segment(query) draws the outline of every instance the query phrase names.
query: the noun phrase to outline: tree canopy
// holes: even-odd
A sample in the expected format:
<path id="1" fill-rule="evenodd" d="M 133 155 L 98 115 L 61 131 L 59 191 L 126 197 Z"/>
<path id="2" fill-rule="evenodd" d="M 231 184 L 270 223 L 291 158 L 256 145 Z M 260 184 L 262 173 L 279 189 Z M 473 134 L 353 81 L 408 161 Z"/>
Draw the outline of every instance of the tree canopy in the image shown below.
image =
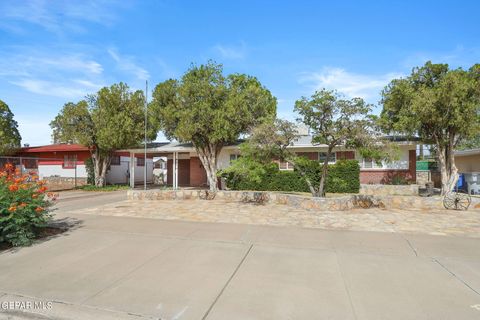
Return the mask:
<path id="1" fill-rule="evenodd" d="M 13 119 L 14 116 L 9 107 L 6 103 L 0 100 L 0 155 L 8 154 L 16 148 L 20 147 L 21 139 L 20 134 L 18 130 L 18 126 L 17 122 Z"/>
<path id="2" fill-rule="evenodd" d="M 287 148 L 299 137 L 296 125 L 290 121 L 279 119 L 269 119 L 250 130 L 248 135 L 248 139 L 240 145 L 241 156 L 237 159 L 228 167 L 222 170 L 221 175 L 225 177 L 231 176 L 239 176 L 255 182 L 260 182 L 261 178 L 267 171 L 274 160 L 281 161 L 294 161 L 295 154 Z"/>
<path id="3" fill-rule="evenodd" d="M 382 92 L 382 99 L 383 109 L 381 115 L 381 126 L 386 132 L 407 134 L 413 136 L 417 136 L 425 143 L 435 145 L 442 176 L 442 189 L 444 193 L 451 190 L 456 183 L 458 176 L 454 160 L 454 151 L 460 143 L 474 138 L 480 132 L 480 69 L 478 64 L 468 70 L 458 69 L 451 70 L 447 64 L 434 64 L 428 61 L 424 66 L 414 68 L 410 76 L 392 81 Z"/>
<path id="4" fill-rule="evenodd" d="M 152 122 L 163 130 L 167 138 L 177 140 L 181 142 L 192 142 L 206 171 L 209 185 L 211 190 L 216 190 L 216 178 L 218 156 L 223 146 L 233 143 L 243 134 L 247 133 L 250 128 L 275 115 L 276 111 L 276 100 L 268 90 L 254 77 L 243 74 L 237 74 L 223 75 L 223 66 L 209 61 L 206 65 L 193 66 L 179 79 L 171 79 L 157 85 L 153 93 L 153 99 L 150 110 Z"/>
<path id="5" fill-rule="evenodd" d="M 50 124 L 53 130 L 53 138 L 55 142 L 74 142 L 90 147 L 94 164 L 96 185 L 103 186 L 105 182 L 105 177 L 112 155 L 115 150 L 138 146 L 144 139 L 144 110 L 145 98 L 143 92 L 139 90 L 132 92 L 126 84 L 119 83 L 101 89 L 95 94 L 87 96 L 85 100 L 74 103 L 70 102 L 65 104 L 60 112 Z M 149 139 L 155 139 L 157 130 L 152 125 L 149 131 Z"/>
<path id="6" fill-rule="evenodd" d="M 313 196 L 324 196 L 324 187 L 328 172 L 328 160 L 336 147 L 351 148 L 357 148 L 362 155 L 366 154 L 377 161 L 386 160 L 391 160 L 398 156 L 394 149 L 389 142 L 381 139 L 380 134 L 376 127 L 376 118 L 370 115 L 371 106 L 359 98 L 347 99 L 342 95 L 334 91 L 323 90 L 315 92 L 310 98 L 303 97 L 296 102 L 295 110 L 302 117 L 297 119 L 310 128 L 312 135 L 312 145 L 326 145 L 327 153 L 325 160 L 322 164 L 315 160 L 311 160 L 295 153 L 289 148 L 299 136 L 296 125 L 289 121 L 278 119 L 270 119 L 251 130 L 246 142 L 241 145 L 241 151 L 242 157 L 233 162 L 232 166 L 222 171 L 222 175 L 229 177 L 239 177 L 258 182 L 269 169 L 273 161 L 285 161 L 291 163 L 307 184 Z"/>
<path id="7" fill-rule="evenodd" d="M 324 188 L 326 177 L 328 173 L 328 160 L 336 146 L 342 146 L 348 148 L 359 148 L 365 152 L 368 151 L 371 155 L 373 149 L 378 150 L 385 147 L 376 139 L 378 135 L 375 129 L 375 118 L 370 115 L 372 106 L 360 98 L 356 98 L 348 99 L 338 92 L 324 89 L 315 92 L 310 98 L 303 97 L 295 102 L 295 110 L 300 116 L 299 120 L 309 127 L 312 132 L 312 144 L 323 144 L 327 146 L 327 153 L 318 185 L 314 185 L 310 180 L 309 182 L 307 173 L 310 169 L 309 163 L 304 161 L 297 161 L 296 165 L 299 170 L 305 172 L 305 177 L 313 195 L 318 196 L 324 196 Z M 376 154 L 377 158 L 381 157 L 382 153 L 378 151 Z"/>

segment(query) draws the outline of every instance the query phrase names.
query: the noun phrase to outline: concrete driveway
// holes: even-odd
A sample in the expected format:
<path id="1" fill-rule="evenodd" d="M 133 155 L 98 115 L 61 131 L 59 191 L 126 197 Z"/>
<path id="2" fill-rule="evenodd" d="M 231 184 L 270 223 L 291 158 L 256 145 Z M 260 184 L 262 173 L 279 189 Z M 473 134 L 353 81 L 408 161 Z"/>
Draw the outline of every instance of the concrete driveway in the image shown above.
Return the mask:
<path id="1" fill-rule="evenodd" d="M 169 221 L 156 219 L 70 214 L 79 200 L 87 203 L 115 201 L 115 195 L 110 194 L 96 199 L 88 198 L 64 201 L 59 216 L 77 224 L 70 231 L 30 247 L 0 253 L 0 318 L 17 319 L 312 319 L 480 319 L 480 239 L 456 237 L 325 230 L 288 227 L 275 227 L 234 224 Z M 24 313 L 26 304 L 15 307 L 7 305 L 16 301 L 36 303 L 37 308 L 31 307 Z"/>

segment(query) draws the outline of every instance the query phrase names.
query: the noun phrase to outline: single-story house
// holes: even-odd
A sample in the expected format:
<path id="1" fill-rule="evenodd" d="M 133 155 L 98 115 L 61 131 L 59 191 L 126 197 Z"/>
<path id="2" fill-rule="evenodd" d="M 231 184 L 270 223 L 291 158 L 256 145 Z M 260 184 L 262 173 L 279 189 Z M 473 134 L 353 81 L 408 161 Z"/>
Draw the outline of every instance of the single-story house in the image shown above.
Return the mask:
<path id="1" fill-rule="evenodd" d="M 17 162 L 22 164 L 22 169 L 28 171 L 35 171 L 38 175 L 40 179 L 49 180 L 59 188 L 63 185 L 71 185 L 73 181 L 77 186 L 86 184 L 87 180 L 87 173 L 85 162 L 91 155 L 88 147 L 76 144 L 53 144 L 51 145 L 28 147 L 22 147 L 16 154 L 16 158 Z M 131 159 L 128 152 L 116 152 L 111 162 L 110 168 L 107 173 L 106 180 L 107 184 L 124 184 L 129 183 L 131 167 Z M 143 178 L 145 163 L 145 159 L 143 154 L 138 154 L 133 158 L 135 163 L 134 174 L 136 183 L 143 182 Z M 146 162 L 147 168 L 147 181 L 151 181 L 153 172 L 153 160 L 151 156 L 147 156 Z"/>
<path id="2" fill-rule="evenodd" d="M 456 151 L 454 154 L 455 160 L 455 164 L 459 172 L 463 177 L 466 183 L 466 188 L 470 194 L 480 194 L 480 149 L 470 149 L 468 150 Z"/>
<path id="3" fill-rule="evenodd" d="M 340 146 L 335 148 L 329 163 L 334 163 L 340 159 L 355 159 L 359 161 L 360 167 L 360 180 L 362 184 L 386 184 L 391 182 L 394 177 L 400 177 L 411 182 L 415 182 L 416 176 L 416 142 L 407 139 L 395 137 L 388 137 L 399 145 L 400 156 L 398 161 L 377 163 L 371 159 L 363 159 L 358 151 Z M 207 179 L 205 170 L 192 144 L 186 143 L 171 142 L 169 143 L 158 143 L 147 148 L 147 154 L 154 157 L 165 157 L 167 161 L 167 185 L 171 185 L 175 188 L 180 187 L 207 187 Z M 326 155 L 327 145 L 312 145 L 312 137 L 308 135 L 302 135 L 289 148 L 296 153 L 303 155 L 313 160 L 324 161 Z M 219 155 L 217 165 L 219 169 L 227 168 L 240 154 L 239 143 L 229 145 L 224 147 Z M 144 149 L 135 149 L 123 150 L 130 153 L 130 158 L 144 153 Z M 279 170 L 293 170 L 293 166 L 288 163 L 279 163 Z M 131 174 L 130 183 L 132 187 L 137 178 Z"/>

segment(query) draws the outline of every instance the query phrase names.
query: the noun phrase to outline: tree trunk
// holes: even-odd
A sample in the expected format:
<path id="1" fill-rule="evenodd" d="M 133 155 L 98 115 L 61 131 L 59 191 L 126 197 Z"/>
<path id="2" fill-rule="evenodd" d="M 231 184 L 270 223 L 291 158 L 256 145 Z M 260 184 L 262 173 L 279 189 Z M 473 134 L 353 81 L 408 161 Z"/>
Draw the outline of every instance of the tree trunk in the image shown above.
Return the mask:
<path id="1" fill-rule="evenodd" d="M 217 164 L 218 156 L 222 148 L 223 147 L 218 145 L 212 144 L 202 147 L 195 147 L 197 152 L 206 172 L 208 185 L 210 191 L 214 192 L 218 191 L 217 180 Z"/>
<path id="2" fill-rule="evenodd" d="M 328 147 L 326 158 L 323 164 L 320 180 L 318 188 L 318 197 L 325 197 L 325 183 L 328 171 L 328 163 L 330 156 L 331 156 L 333 147 Z"/>
<path id="3" fill-rule="evenodd" d="M 100 187 L 104 187 L 106 183 L 106 175 L 111 159 L 111 155 L 110 153 L 104 154 L 96 150 L 92 153 L 92 158 L 94 166 L 95 180 L 95 186 Z"/>
<path id="4" fill-rule="evenodd" d="M 312 195 L 312 197 L 320 197 L 320 195 L 318 191 L 315 188 L 310 180 L 307 176 L 306 173 L 301 170 L 299 170 L 300 173 L 304 179 L 307 184 L 308 187 Z"/>
<path id="5" fill-rule="evenodd" d="M 440 167 L 441 177 L 441 181 L 442 187 L 441 194 L 444 195 L 448 192 L 454 189 L 458 180 L 459 175 L 458 174 L 458 170 L 454 162 L 454 154 L 452 146 L 445 147 L 443 146 L 437 145 L 438 151 L 438 158 Z"/>

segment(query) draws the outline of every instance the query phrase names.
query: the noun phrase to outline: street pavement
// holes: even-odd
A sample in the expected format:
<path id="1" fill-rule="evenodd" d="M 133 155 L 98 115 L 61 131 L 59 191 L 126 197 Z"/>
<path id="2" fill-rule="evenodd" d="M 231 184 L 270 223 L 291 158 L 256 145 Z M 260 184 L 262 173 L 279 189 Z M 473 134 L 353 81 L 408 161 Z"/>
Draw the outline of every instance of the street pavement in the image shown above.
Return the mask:
<path id="1" fill-rule="evenodd" d="M 294 227 L 279 227 L 239 224 L 173 221 L 156 219 L 78 214 L 79 206 L 92 207 L 119 201 L 125 195 L 118 192 L 104 195 L 76 194 L 59 202 L 56 214 L 61 223 L 68 223 L 72 227 L 67 231 L 30 247 L 0 252 L 0 319 L 283 319 L 480 319 L 480 238 L 412 234 L 325 230 Z"/>

